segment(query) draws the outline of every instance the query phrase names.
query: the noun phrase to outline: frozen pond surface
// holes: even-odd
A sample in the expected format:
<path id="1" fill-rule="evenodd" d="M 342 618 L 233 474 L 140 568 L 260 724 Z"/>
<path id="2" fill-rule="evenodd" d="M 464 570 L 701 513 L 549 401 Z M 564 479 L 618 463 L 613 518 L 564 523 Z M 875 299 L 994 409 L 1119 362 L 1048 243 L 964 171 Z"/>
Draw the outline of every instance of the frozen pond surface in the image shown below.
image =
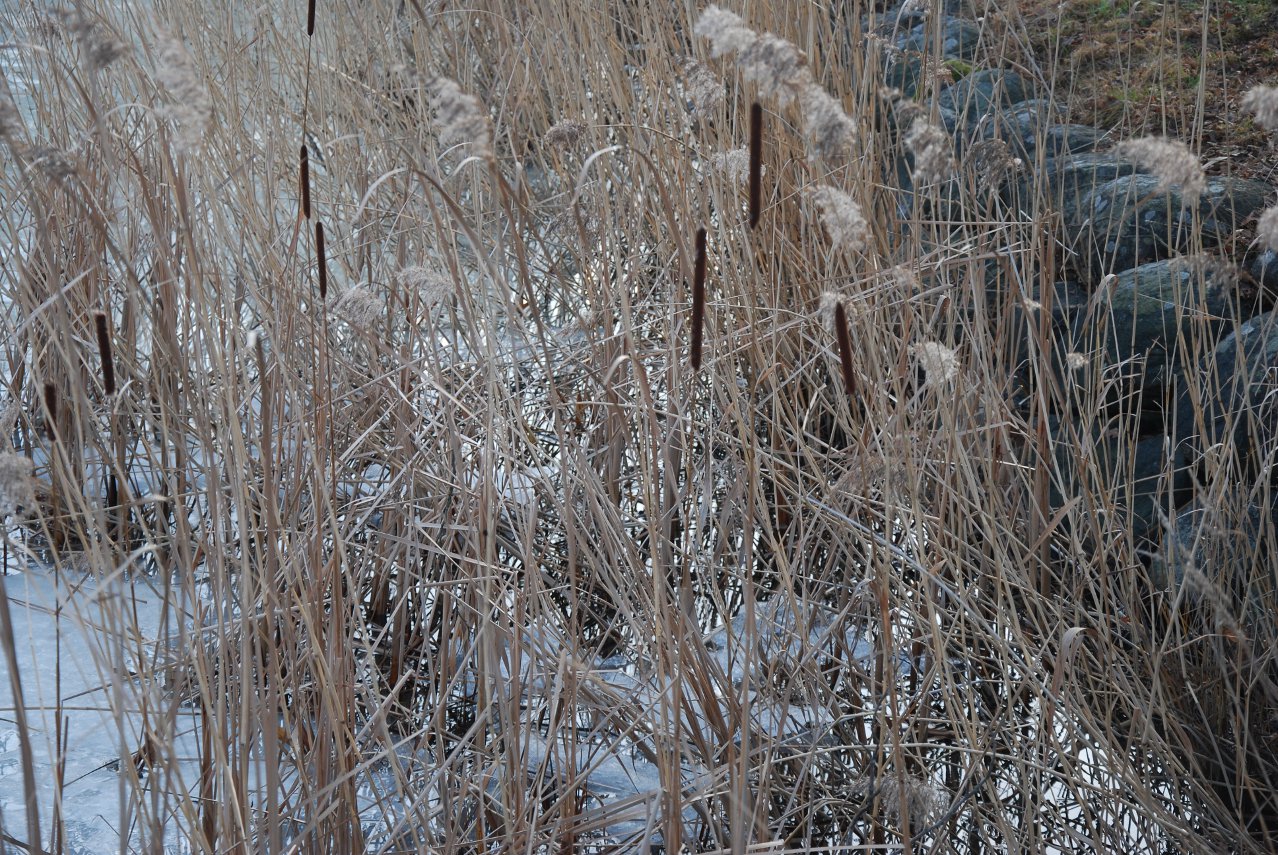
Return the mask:
<path id="1" fill-rule="evenodd" d="M 119 850 L 122 795 L 125 791 L 119 769 L 141 745 L 141 709 L 127 674 L 134 652 L 152 650 L 160 623 L 160 596 L 140 582 L 101 585 L 86 577 L 73 578 L 65 574 L 59 582 L 49 570 L 36 567 L 10 572 L 3 580 L 11 605 L 15 643 L 34 759 L 42 835 L 48 843 L 57 789 L 59 759 L 63 765 L 62 810 L 69 853 L 101 853 Z M 26 824 L 19 734 L 14 723 L 14 698 L 7 666 L 0 685 L 0 822 L 8 837 L 26 839 Z M 120 622 L 126 610 L 138 633 L 115 650 L 104 649 L 103 622 Z M 176 734 L 179 753 L 194 758 L 197 744 L 190 728 Z M 65 741 L 64 752 L 58 752 L 58 702 Z"/>

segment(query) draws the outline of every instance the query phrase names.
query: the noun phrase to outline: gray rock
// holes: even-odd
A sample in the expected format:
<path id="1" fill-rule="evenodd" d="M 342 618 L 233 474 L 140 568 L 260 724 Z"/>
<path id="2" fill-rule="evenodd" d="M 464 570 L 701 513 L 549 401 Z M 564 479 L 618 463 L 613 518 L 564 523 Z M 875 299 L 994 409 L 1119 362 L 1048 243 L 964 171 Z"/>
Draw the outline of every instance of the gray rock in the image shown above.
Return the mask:
<path id="1" fill-rule="evenodd" d="M 1240 471 L 1263 477 L 1273 473 L 1278 460 L 1278 312 L 1271 311 L 1246 321 L 1220 343 L 1194 371 L 1178 395 L 1174 429 L 1192 462 L 1201 460 L 1206 450 L 1222 444 L 1229 453 Z M 1199 394 L 1191 396 L 1191 388 Z"/>
<path id="2" fill-rule="evenodd" d="M 1192 492 L 1192 482 L 1183 449 L 1177 448 L 1168 438 L 1158 435 L 1140 438 L 1114 431 L 1102 433 L 1095 427 L 1080 435 L 1083 429 L 1064 425 L 1056 427 L 1053 446 L 1057 477 L 1051 483 L 1051 502 L 1055 510 L 1076 498 L 1082 498 L 1084 508 L 1102 516 L 1101 529 L 1127 531 L 1139 543 L 1156 530 L 1160 517 L 1187 501 Z M 1108 508 L 1109 501 L 1092 502 L 1101 493 L 1113 498 L 1113 515 Z"/>
<path id="3" fill-rule="evenodd" d="M 954 129 L 964 141 L 970 139 L 984 116 L 1032 97 L 1030 87 L 1016 72 L 1002 69 L 982 69 L 964 77 L 942 91 L 937 99 L 940 106 L 953 112 L 957 117 L 957 125 Z"/>
<path id="4" fill-rule="evenodd" d="M 1079 347 L 1110 369 L 1123 363 L 1131 364 L 1113 372 L 1118 378 L 1111 385 L 1112 399 L 1121 405 L 1161 419 L 1163 391 L 1170 375 L 1182 361 L 1182 353 L 1199 354 L 1215 347 L 1227 326 L 1240 312 L 1237 271 L 1224 260 L 1204 256 L 1173 258 L 1149 263 L 1121 272 L 1095 292 L 1091 310 L 1077 317 Z"/>
<path id="5" fill-rule="evenodd" d="M 941 43 L 942 57 L 948 59 L 959 59 L 970 63 L 976 58 L 981 32 L 980 26 L 971 21 L 946 15 L 941 22 Z M 935 36 L 928 23 L 924 22 L 914 26 L 898 39 L 898 46 L 904 51 L 915 51 L 928 55 L 932 54 Z"/>
<path id="6" fill-rule="evenodd" d="M 1149 174 L 1126 175 L 1096 187 L 1063 219 L 1068 243 L 1076 253 L 1075 262 L 1084 280 L 1096 285 L 1106 273 L 1126 270 L 1189 250 L 1197 238 L 1202 248 L 1214 248 L 1238 229 L 1247 218 L 1264 208 L 1272 188 L 1265 183 L 1244 179 L 1210 178 L 1196 206 L 1188 206 L 1179 188 L 1160 192 L 1157 178 Z"/>
<path id="7" fill-rule="evenodd" d="M 1274 579 L 1257 577 L 1257 571 L 1263 571 L 1278 545 L 1278 505 L 1266 509 L 1239 496 L 1227 501 L 1211 503 L 1196 501 L 1176 515 L 1170 529 L 1163 534 L 1162 548 L 1151 563 L 1151 579 L 1158 588 L 1175 590 L 1189 580 L 1191 593 L 1199 596 L 1207 584 L 1215 586 L 1218 591 L 1233 594 L 1265 588 L 1272 594 Z M 1201 575 L 1194 579 L 1194 571 Z"/>
<path id="8" fill-rule="evenodd" d="M 1094 151 L 1104 140 L 1106 134 L 1089 126 L 1059 123 L 1057 110 L 1047 100 L 1035 99 L 1017 103 L 1008 108 L 989 114 L 978 124 L 977 135 L 980 139 L 1002 139 L 1008 144 L 1010 154 L 1023 160 L 1027 166 L 1032 166 L 1040 155 L 1046 160 L 1054 160 L 1071 154 Z"/>

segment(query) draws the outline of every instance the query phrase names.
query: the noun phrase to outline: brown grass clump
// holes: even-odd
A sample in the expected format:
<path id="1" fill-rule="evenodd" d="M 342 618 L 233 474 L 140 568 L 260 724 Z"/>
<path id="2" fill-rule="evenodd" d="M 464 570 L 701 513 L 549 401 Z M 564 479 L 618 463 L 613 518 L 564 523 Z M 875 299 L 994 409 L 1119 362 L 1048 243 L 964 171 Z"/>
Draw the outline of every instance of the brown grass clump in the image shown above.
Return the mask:
<path id="1" fill-rule="evenodd" d="M 63 656 L 77 643 L 96 669 L 94 699 L 28 692 L 7 710 L 22 756 L 4 791 L 41 809 L 0 828 L 14 846 L 70 850 L 84 786 L 119 795 L 113 846 L 215 852 L 707 852 L 1270 851 L 1278 837 L 1277 705 L 1274 558 L 1220 559 L 1272 495 L 1272 449 L 1143 444 L 1114 391 L 1122 379 L 1096 342 L 1057 336 L 1053 284 L 1064 257 L 1045 181 L 997 139 L 956 151 L 934 103 L 901 97 L 881 62 L 894 29 L 920 23 L 932 54 L 946 20 L 926 3 L 887 16 L 866 4 L 585 4 L 577 2 L 371 3 L 349 16 L 318 3 L 289 13 L 189 0 L 155 3 L 153 19 L 124 4 L 88 0 L 51 19 L 34 1 L 7 4 L 0 109 L 4 419 L 0 474 L 9 577 L 0 589 L 0 614 L 47 622 Z M 982 8 L 975 64 L 912 57 L 936 82 L 980 68 L 1016 68 L 1046 92 L 1060 69 L 1040 66 L 1013 6 Z M 1211 509 L 1183 579 L 1173 579 L 1176 467 L 1193 470 L 1193 499 Z M 1191 196 L 1204 179 L 1190 148 L 1161 138 L 1124 149 Z M 1201 423 L 1227 380 L 1187 357 L 1180 416 Z M 95 704 L 111 727 L 111 756 L 72 776 L 91 735 L 67 723 Z M 1139 537 L 1128 474 L 1156 459 L 1152 533 Z M 61 684 L 15 664 L 28 643 L 5 616 L 0 633 L 10 683 Z M 57 593 L 47 615 L 12 593 L 20 572 Z M 1207 350 L 1187 319 L 1182 348 Z M 1029 188 L 1013 205 L 1004 179 Z"/>

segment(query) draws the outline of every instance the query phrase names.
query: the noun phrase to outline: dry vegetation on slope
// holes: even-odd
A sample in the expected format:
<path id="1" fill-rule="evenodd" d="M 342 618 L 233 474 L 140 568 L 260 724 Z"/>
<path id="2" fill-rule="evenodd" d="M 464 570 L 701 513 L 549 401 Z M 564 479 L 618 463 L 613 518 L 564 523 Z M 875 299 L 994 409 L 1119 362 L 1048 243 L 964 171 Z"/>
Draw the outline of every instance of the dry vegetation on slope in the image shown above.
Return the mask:
<path id="1" fill-rule="evenodd" d="M 121 746 L 121 823 L 138 849 L 178 840 L 195 852 L 862 851 L 1270 851 L 1274 835 L 1278 709 L 1272 556 L 1190 569 L 1182 586 L 1164 585 L 1184 463 L 1171 443 L 1150 445 L 1097 349 L 1058 353 L 1049 285 L 1068 262 L 1045 178 L 1027 166 L 1019 204 L 998 192 L 1010 162 L 953 150 L 934 96 L 958 73 L 1014 67 L 1040 92 L 1069 90 L 1068 31 L 1031 39 L 1033 15 L 985 8 L 972 61 L 933 60 L 914 101 L 886 92 L 882 64 L 894 35 L 868 5 L 747 2 L 730 13 L 666 0 L 642 2 L 319 3 L 309 37 L 306 10 L 155 0 L 153 14 L 87 1 L 60 15 L 28 2 L 0 17 L 15 37 L 2 92 L 4 367 L 17 457 L 4 494 L 18 505 L 11 547 L 70 586 L 155 598 L 161 638 L 143 638 L 129 609 L 107 611 L 94 630 L 116 642 L 102 668 L 141 727 L 136 744 Z M 1195 459 L 1193 492 L 1236 520 L 1269 505 L 1270 431 L 1246 449 L 1226 437 Z M 3 833 L 58 850 L 67 817 L 47 810 Z M 1186 371 L 1184 399 L 1200 427 L 1220 379 Z M 1188 364 L 1209 349 L 1195 314 L 1174 343 Z M 1152 447 L 1156 485 L 1139 521 L 1132 486 Z M 752 107 L 758 102 L 759 212 L 750 226 Z M 1192 110 L 1167 133 L 1203 126 L 1203 77 Z M 1136 65 L 1107 66 L 1135 84 Z M 194 731 L 195 758 L 177 748 Z"/>

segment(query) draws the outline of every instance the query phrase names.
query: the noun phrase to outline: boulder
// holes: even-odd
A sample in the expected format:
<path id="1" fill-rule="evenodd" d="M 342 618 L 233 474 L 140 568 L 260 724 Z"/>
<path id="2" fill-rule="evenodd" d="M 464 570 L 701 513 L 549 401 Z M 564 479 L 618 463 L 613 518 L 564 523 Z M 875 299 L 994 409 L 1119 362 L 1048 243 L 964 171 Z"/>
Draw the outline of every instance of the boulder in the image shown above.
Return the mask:
<path id="1" fill-rule="evenodd" d="M 1125 175 L 1095 187 L 1074 209 L 1062 210 L 1066 241 L 1075 253 L 1074 261 L 1084 280 L 1095 286 L 1108 272 L 1119 272 L 1190 250 L 1196 244 L 1205 249 L 1214 248 L 1233 235 L 1243 222 L 1264 208 L 1272 188 L 1266 183 L 1246 179 L 1210 178 L 1196 205 L 1189 205 L 1180 189 L 1159 190 L 1159 178 L 1148 174 Z"/>

